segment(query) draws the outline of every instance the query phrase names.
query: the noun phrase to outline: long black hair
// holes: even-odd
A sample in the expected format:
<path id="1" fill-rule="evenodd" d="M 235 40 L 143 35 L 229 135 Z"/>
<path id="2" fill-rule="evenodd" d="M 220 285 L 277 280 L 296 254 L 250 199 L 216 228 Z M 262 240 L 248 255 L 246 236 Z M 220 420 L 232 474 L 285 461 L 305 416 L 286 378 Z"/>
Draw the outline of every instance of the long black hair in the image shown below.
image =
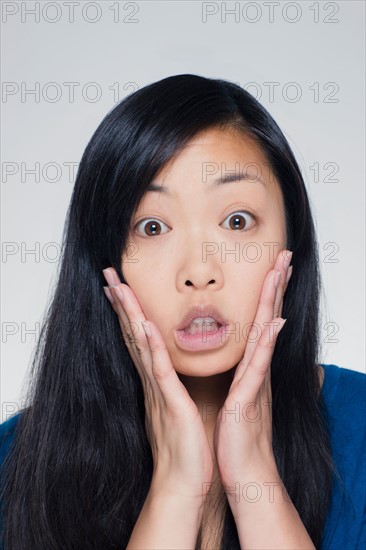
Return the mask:
<path id="1" fill-rule="evenodd" d="M 126 546 L 149 490 L 153 468 L 152 455 L 145 429 L 145 414 L 142 384 L 123 339 L 118 320 L 103 292 L 105 281 L 102 270 L 110 265 L 115 268 L 122 282 L 121 257 L 126 248 L 131 219 L 150 181 L 198 132 L 211 127 L 234 127 L 257 141 L 280 185 L 285 203 L 287 248 L 293 251 L 294 270 L 285 295 L 282 314 L 287 321 L 277 340 L 271 368 L 274 455 L 284 485 L 316 547 L 320 545 L 330 497 L 333 473 L 336 469 L 332 459 L 328 426 L 318 375 L 319 353 L 319 296 L 321 287 L 316 236 L 309 201 L 301 172 L 284 134 L 264 107 L 249 93 L 232 82 L 189 74 L 168 77 L 137 90 L 115 106 L 104 118 L 88 143 L 79 166 L 62 237 L 62 255 L 53 296 L 44 318 L 40 337 L 33 360 L 26 405 L 21 412 L 13 445 L 4 463 L 1 485 L 3 540 L 6 550 L 120 549 Z M 234 519 L 227 503 L 222 548 L 240 548 Z"/>

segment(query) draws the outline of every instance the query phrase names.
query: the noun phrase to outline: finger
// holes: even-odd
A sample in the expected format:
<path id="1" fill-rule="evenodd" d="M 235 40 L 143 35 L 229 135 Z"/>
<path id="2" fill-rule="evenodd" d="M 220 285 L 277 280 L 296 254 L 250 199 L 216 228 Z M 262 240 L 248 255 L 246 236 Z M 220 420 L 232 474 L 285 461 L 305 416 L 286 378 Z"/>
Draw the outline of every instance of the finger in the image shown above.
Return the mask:
<path id="1" fill-rule="evenodd" d="M 123 332 L 126 344 L 128 346 L 131 356 L 134 360 L 135 365 L 143 382 L 145 390 L 149 380 L 155 391 L 159 389 L 152 374 L 152 358 L 149 344 L 141 323 L 146 320 L 145 316 L 131 289 L 121 283 L 110 288 L 119 309 L 119 318 L 122 318 L 121 328 Z M 121 285 L 124 289 L 122 295 Z"/>
<path id="2" fill-rule="evenodd" d="M 144 374 L 148 376 L 153 389 L 153 393 L 151 397 L 149 392 L 145 390 L 145 397 L 150 398 L 161 394 L 165 402 L 172 410 L 181 409 L 187 410 L 187 406 L 193 406 L 194 403 L 190 397 L 188 392 L 179 379 L 173 366 L 166 346 L 160 332 L 151 321 L 147 322 L 145 316 L 137 299 L 131 289 L 126 285 L 120 282 L 117 274 L 108 269 L 105 274 L 107 281 L 114 284 L 110 289 L 113 294 L 114 304 L 119 314 L 123 319 L 122 325 L 131 322 L 136 326 L 144 328 L 139 335 L 136 342 L 130 344 L 132 353 L 137 347 L 138 353 L 135 353 L 138 364 L 142 363 Z M 147 347 L 149 353 L 144 354 L 144 341 L 146 341 Z M 118 291 L 119 289 L 122 293 L 122 302 Z M 123 331 L 125 326 L 121 326 Z"/>
<path id="3" fill-rule="evenodd" d="M 273 309 L 273 317 L 279 317 L 278 313 L 282 299 L 283 299 L 284 291 L 286 285 L 286 281 L 288 269 L 292 256 L 292 252 L 288 250 L 284 249 L 279 253 L 280 261 L 279 269 L 281 272 L 280 278 L 276 293 Z"/>
<path id="4" fill-rule="evenodd" d="M 114 301 L 114 300 L 112 296 L 108 287 L 109 286 L 103 286 L 103 290 L 104 290 L 106 296 L 112 305 L 113 307 Z"/>
<path id="5" fill-rule="evenodd" d="M 259 340 L 255 350 L 247 367 L 243 374 L 237 381 L 236 390 L 240 394 L 245 391 L 245 398 L 249 400 L 255 400 L 262 384 L 269 370 L 274 349 L 278 334 L 286 322 L 286 319 L 276 318 L 267 324 Z"/>
<path id="6" fill-rule="evenodd" d="M 281 283 L 281 279 L 284 278 L 284 273 L 287 266 L 283 264 L 287 257 L 286 250 L 284 250 L 279 252 L 273 269 L 269 271 L 265 279 L 262 290 L 254 322 L 254 329 L 251 337 L 248 339 L 243 360 L 243 368 L 245 369 L 251 358 L 257 345 L 258 339 L 255 333 L 262 334 L 265 326 L 264 323 L 270 321 L 275 317 L 274 313 L 276 298 L 278 291 L 278 287 Z M 278 270 L 280 273 L 280 278 L 276 289 L 274 285 L 275 281 L 275 275 Z"/>
<path id="7" fill-rule="evenodd" d="M 106 296 L 110 301 L 114 310 L 118 317 L 119 322 L 124 341 L 139 375 L 146 395 L 149 376 L 147 374 L 142 362 L 142 357 L 143 351 L 138 341 L 135 337 L 135 332 L 142 328 L 137 325 L 138 324 L 131 323 L 123 306 L 123 297 L 118 290 L 118 284 L 121 284 L 117 273 L 114 268 L 108 268 L 103 270 L 104 277 L 110 286 L 107 290 L 104 286 Z M 148 346 L 147 341 L 146 343 L 146 349 Z"/>
<path id="8" fill-rule="evenodd" d="M 233 385 L 236 383 L 237 379 L 241 377 L 250 361 L 253 355 L 259 341 L 263 334 L 265 327 L 264 323 L 274 318 L 273 317 L 273 305 L 276 291 L 275 282 L 279 272 L 276 270 L 276 265 L 275 268 L 267 273 L 263 286 L 255 318 L 251 330 L 248 335 L 248 339 L 243 357 L 237 366 L 233 380 Z"/>
<path id="9" fill-rule="evenodd" d="M 113 309 L 118 316 L 118 306 L 117 306 L 113 297 L 110 290 L 110 287 L 116 285 L 120 283 L 119 277 L 114 268 L 108 268 L 103 270 L 103 273 L 106 280 L 108 284 L 108 286 L 103 286 L 104 291 L 107 298 L 111 304 Z"/>
<path id="10" fill-rule="evenodd" d="M 283 291 L 281 302 L 279 307 L 279 311 L 277 316 L 282 317 L 282 315 L 284 296 L 285 296 L 288 285 L 290 279 L 292 274 L 293 266 L 290 265 L 288 268 L 286 276 L 286 280 L 285 285 Z"/>
<path id="11" fill-rule="evenodd" d="M 191 400 L 187 391 L 179 379 L 176 372 L 173 367 L 167 348 L 159 330 L 152 322 L 147 322 L 144 314 L 136 297 L 130 288 L 122 283 L 113 288 L 123 291 L 123 307 L 131 323 L 139 329 L 134 336 L 137 341 L 134 345 L 138 351 L 139 358 L 146 372 L 154 391 L 154 395 L 162 394 L 165 401 L 172 409 L 177 409 L 177 398 L 184 395 L 184 404 L 187 405 L 187 397 Z M 151 329 L 152 336 L 149 341 L 148 335 L 145 331 L 146 327 Z"/>
<path id="12" fill-rule="evenodd" d="M 126 331 L 130 333 L 131 341 L 139 357 L 145 356 L 149 348 L 148 340 L 147 339 L 141 323 L 147 320 L 138 301 L 132 290 L 126 285 L 121 283 L 113 287 L 125 315 L 127 316 L 128 322 L 125 326 Z M 145 365 L 148 369 L 148 372 L 151 373 L 152 360 L 151 353 L 148 353 L 145 359 Z"/>
<path id="13" fill-rule="evenodd" d="M 111 267 L 104 269 L 103 272 L 105 278 L 109 286 L 112 286 L 120 283 L 121 282 L 115 269 Z"/>
<path id="14" fill-rule="evenodd" d="M 121 283 L 117 273 L 114 268 L 108 268 L 102 271 L 110 287 L 109 288 L 109 293 L 113 301 L 113 308 L 119 317 L 121 328 L 125 342 L 137 368 L 141 370 L 141 366 L 140 363 L 142 354 L 146 352 L 148 348 L 146 337 L 142 339 L 145 344 L 145 351 L 140 344 L 139 340 L 136 336 L 137 332 L 143 333 L 140 322 L 146 319 L 138 303 L 140 321 L 134 322 L 131 319 L 129 313 L 125 310 L 125 306 L 123 296 L 123 292 L 120 288 L 121 295 L 119 295 L 118 287 L 123 284 Z M 129 288 L 126 284 L 122 286 Z M 142 370 L 140 376 L 144 374 Z M 109 294 L 106 292 L 107 298 Z"/>
<path id="15" fill-rule="evenodd" d="M 263 398 L 261 404 L 267 407 L 268 412 L 271 413 L 272 398 L 271 381 L 271 365 L 270 365 L 265 376 L 263 388 Z"/>
<path id="16" fill-rule="evenodd" d="M 280 280 L 277 289 L 273 311 L 272 317 L 279 317 L 280 315 L 279 311 L 282 303 L 285 291 L 287 275 L 292 256 L 292 251 L 284 250 L 280 255 L 282 260 L 280 269 L 281 273 Z"/>
<path id="17" fill-rule="evenodd" d="M 143 327 L 146 332 L 152 357 L 152 372 L 154 377 L 158 384 L 167 406 L 173 411 L 182 411 L 182 408 L 186 410 L 187 405 L 191 406 L 194 404 L 187 390 L 180 380 L 172 364 L 167 348 L 159 330 L 150 320 L 143 323 Z"/>
<path id="18" fill-rule="evenodd" d="M 114 300 L 114 307 L 117 314 L 120 326 L 124 341 L 132 359 L 137 370 L 143 385 L 144 390 L 145 392 L 148 384 L 148 375 L 142 363 L 142 355 L 141 346 L 135 336 L 137 326 L 129 321 L 128 317 L 124 310 L 117 293 L 116 287 L 110 287 L 110 291 Z M 137 343 L 138 349 L 135 347 Z M 146 346 L 148 347 L 147 341 Z"/>

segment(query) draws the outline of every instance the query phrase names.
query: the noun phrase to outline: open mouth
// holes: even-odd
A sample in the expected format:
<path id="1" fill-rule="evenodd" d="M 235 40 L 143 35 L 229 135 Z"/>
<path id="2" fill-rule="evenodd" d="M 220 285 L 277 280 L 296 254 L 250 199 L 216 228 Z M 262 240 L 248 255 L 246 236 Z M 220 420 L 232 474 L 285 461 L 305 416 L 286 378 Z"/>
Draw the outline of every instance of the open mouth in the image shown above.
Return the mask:
<path id="1" fill-rule="evenodd" d="M 213 333 L 218 331 L 223 324 L 211 317 L 207 317 L 205 318 L 197 318 L 192 320 L 183 330 L 185 334 L 190 335 L 209 333 Z"/>
<path id="2" fill-rule="evenodd" d="M 227 332 L 228 324 L 223 324 L 215 320 L 196 320 L 196 319 L 183 329 L 177 330 L 175 332 L 175 337 L 177 345 L 184 350 L 191 351 L 191 352 L 204 351 L 221 347 L 227 343 Z"/>
<path id="3" fill-rule="evenodd" d="M 229 322 L 219 309 L 214 304 L 196 304 L 191 306 L 179 325 L 175 329 L 174 333 L 177 346 L 184 350 L 191 351 L 206 351 L 221 347 L 227 343 L 227 334 L 229 327 Z"/>

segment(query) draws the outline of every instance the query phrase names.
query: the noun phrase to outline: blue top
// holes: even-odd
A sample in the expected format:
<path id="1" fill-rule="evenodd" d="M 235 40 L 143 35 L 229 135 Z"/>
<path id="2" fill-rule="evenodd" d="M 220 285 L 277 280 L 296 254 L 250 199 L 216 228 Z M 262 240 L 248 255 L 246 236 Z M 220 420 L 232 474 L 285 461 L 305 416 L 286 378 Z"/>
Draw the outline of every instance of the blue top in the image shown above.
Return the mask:
<path id="1" fill-rule="evenodd" d="M 324 398 L 329 417 L 332 451 L 334 460 L 344 483 L 345 495 L 337 479 L 331 496 L 331 501 L 324 530 L 324 542 L 320 550 L 366 550 L 366 393 L 366 374 L 329 364 L 322 364 L 325 376 L 321 392 Z M 0 425 L 0 467 L 11 442 L 14 437 L 14 429 L 21 413 L 17 413 Z"/>

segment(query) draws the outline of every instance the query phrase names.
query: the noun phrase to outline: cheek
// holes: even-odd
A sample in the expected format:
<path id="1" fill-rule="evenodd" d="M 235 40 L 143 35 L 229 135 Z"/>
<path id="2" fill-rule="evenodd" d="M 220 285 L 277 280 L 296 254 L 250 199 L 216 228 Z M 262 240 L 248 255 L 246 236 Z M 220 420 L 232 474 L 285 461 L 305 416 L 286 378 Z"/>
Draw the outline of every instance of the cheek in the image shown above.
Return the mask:
<path id="1" fill-rule="evenodd" d="M 234 313 L 232 321 L 239 323 L 241 333 L 245 335 L 248 325 L 254 321 L 257 311 L 263 287 L 267 274 L 273 267 L 275 261 L 269 262 L 268 253 L 266 258 L 263 254 L 260 261 L 253 263 L 243 262 L 240 268 L 233 268 L 231 272 L 229 284 L 230 292 L 227 294 L 228 310 Z"/>
<path id="2" fill-rule="evenodd" d="M 168 317 L 167 309 L 164 305 L 166 302 L 166 285 L 162 280 L 160 272 L 156 269 L 146 269 L 146 265 L 141 262 L 132 263 L 126 262 L 121 265 L 122 273 L 127 284 L 131 289 L 141 308 L 146 319 L 153 321 L 158 328 L 163 331 L 164 326 L 164 322 Z M 164 315 L 161 314 L 164 310 Z"/>
<path id="3" fill-rule="evenodd" d="M 250 330 L 250 325 L 254 320 L 258 307 L 261 289 L 261 284 L 259 280 L 255 282 L 244 286 L 242 285 L 237 290 L 233 304 L 232 310 L 234 314 L 232 319 L 235 324 L 235 330 L 240 331 L 241 341 Z"/>

